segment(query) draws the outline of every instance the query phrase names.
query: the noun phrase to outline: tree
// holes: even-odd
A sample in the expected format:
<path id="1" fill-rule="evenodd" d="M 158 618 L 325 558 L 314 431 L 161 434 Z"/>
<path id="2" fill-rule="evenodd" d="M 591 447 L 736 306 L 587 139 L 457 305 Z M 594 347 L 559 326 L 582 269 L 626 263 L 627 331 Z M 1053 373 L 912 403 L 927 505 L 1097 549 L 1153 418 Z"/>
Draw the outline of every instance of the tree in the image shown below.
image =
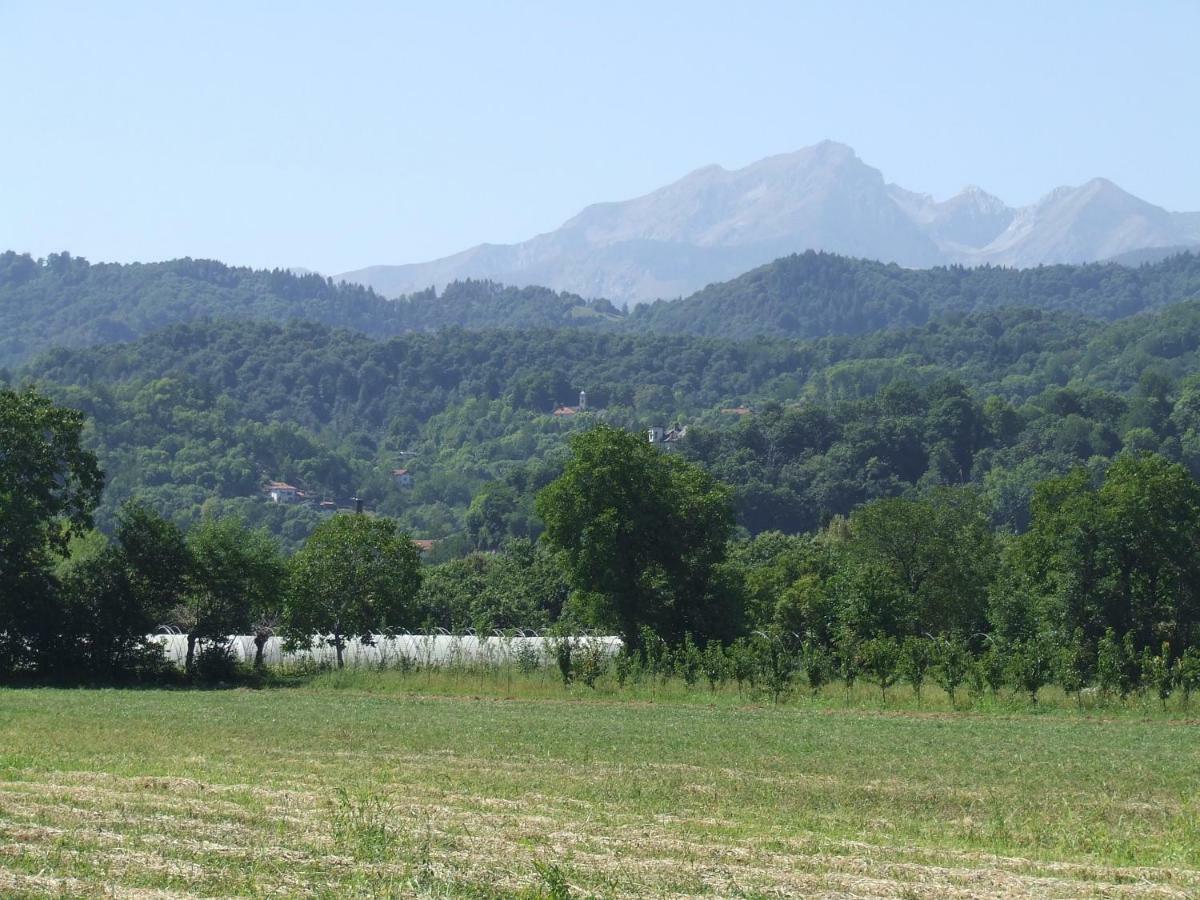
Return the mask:
<path id="1" fill-rule="evenodd" d="M 466 514 L 465 521 L 467 533 L 474 547 L 483 550 L 495 550 L 512 537 L 524 535 L 523 522 L 517 521 L 518 497 L 510 486 L 501 482 L 493 482 L 484 486 L 472 500 Z"/>
<path id="2" fill-rule="evenodd" d="M 919 707 L 922 699 L 922 688 L 933 661 L 933 657 L 930 642 L 927 638 L 909 636 L 901 642 L 899 666 L 901 673 L 913 688 Z"/>
<path id="3" fill-rule="evenodd" d="M 801 650 L 802 663 L 808 682 L 811 695 L 815 698 L 823 685 L 828 681 L 831 667 L 830 653 L 823 646 L 811 640 L 803 643 Z"/>
<path id="4" fill-rule="evenodd" d="M 997 566 L 996 542 L 982 499 L 973 489 L 935 488 L 926 499 L 916 500 L 896 498 L 874 501 L 858 509 L 851 518 L 847 553 L 859 566 L 869 566 L 895 590 L 883 592 L 890 596 L 900 590 L 906 603 L 875 624 L 893 636 L 908 633 L 937 633 L 952 630 L 967 634 L 982 630 L 985 624 L 987 589 Z"/>
<path id="5" fill-rule="evenodd" d="M 83 414 L 60 406 L 30 388 L 20 393 L 6 389 L 0 390 L 0 673 L 47 652 L 54 639 L 52 617 L 48 612 L 55 602 L 55 586 L 49 569 L 53 556 L 64 556 L 71 538 L 92 528 L 92 512 L 98 504 L 104 480 L 94 454 L 82 447 Z"/>
<path id="6" fill-rule="evenodd" d="M 883 701 L 886 703 L 887 691 L 896 681 L 899 675 L 900 646 L 894 638 L 881 634 L 862 643 L 860 653 L 864 669 L 880 688 Z"/>
<path id="7" fill-rule="evenodd" d="M 733 525 L 729 491 L 699 467 L 655 448 L 639 436 L 604 424 L 572 437 L 572 454 L 561 476 L 538 494 L 537 510 L 546 525 L 545 540 L 562 551 L 572 589 L 589 601 L 591 616 L 599 626 L 615 627 L 627 644 L 636 645 L 644 623 L 673 642 L 689 631 L 702 638 L 728 635 L 737 629 L 739 614 L 736 602 L 724 591 L 719 569 Z"/>
<path id="8" fill-rule="evenodd" d="M 277 606 L 286 571 L 275 540 L 264 531 L 249 529 L 240 519 L 213 519 L 203 521 L 188 534 L 188 546 L 193 562 L 191 575 L 183 603 L 176 611 L 176 624 L 187 633 L 186 670 L 193 673 L 197 646 L 222 641 L 230 635 L 246 633 L 251 627 L 256 612 Z"/>
<path id="9" fill-rule="evenodd" d="M 193 568 L 193 558 L 182 530 L 175 524 L 143 505 L 130 501 L 122 506 L 118 515 L 116 541 L 130 584 L 140 606 L 149 618 L 151 626 L 162 625 L 184 600 Z"/>
<path id="10" fill-rule="evenodd" d="M 969 648 L 958 635 L 950 636 L 937 639 L 933 648 L 934 678 L 948 696 L 951 704 L 954 707 L 956 691 L 970 675 L 973 661 Z"/>
<path id="11" fill-rule="evenodd" d="M 1031 529 L 1021 540 L 1022 565 L 1036 593 L 1046 598 L 1044 626 L 1082 629 L 1088 641 L 1099 641 L 1107 629 L 1130 637 L 1135 654 L 1148 647 L 1155 651 L 1167 639 L 1176 653 L 1188 645 L 1200 617 L 1200 487 L 1183 467 L 1152 454 L 1120 456 L 1109 468 L 1099 489 L 1092 486 L 1091 474 L 1081 468 L 1064 477 L 1043 482 L 1035 491 Z"/>
<path id="12" fill-rule="evenodd" d="M 1052 640 L 1046 635 L 1037 635 L 1027 640 L 1015 642 L 1011 649 L 1009 660 L 1010 673 L 1014 684 L 1020 687 L 1028 693 L 1032 704 L 1037 705 L 1039 690 L 1050 682 L 1056 669 L 1056 655 L 1057 649 Z"/>
<path id="13" fill-rule="evenodd" d="M 292 559 L 285 611 L 285 628 L 290 640 L 308 643 L 314 635 L 330 635 L 339 668 L 344 666 L 343 653 L 347 636 L 363 636 L 401 626 L 410 620 L 421 581 L 420 561 L 414 543 L 391 519 L 362 515 L 336 515 L 321 523 Z"/>
<path id="14" fill-rule="evenodd" d="M 120 548 L 109 545 L 93 556 L 77 561 L 66 570 L 63 587 L 63 657 L 60 661 L 61 666 L 74 674 L 110 679 L 128 678 L 153 660 L 160 648 L 147 642 L 147 636 L 156 623 L 156 610 L 146 605 L 146 596 L 135 585 Z"/>

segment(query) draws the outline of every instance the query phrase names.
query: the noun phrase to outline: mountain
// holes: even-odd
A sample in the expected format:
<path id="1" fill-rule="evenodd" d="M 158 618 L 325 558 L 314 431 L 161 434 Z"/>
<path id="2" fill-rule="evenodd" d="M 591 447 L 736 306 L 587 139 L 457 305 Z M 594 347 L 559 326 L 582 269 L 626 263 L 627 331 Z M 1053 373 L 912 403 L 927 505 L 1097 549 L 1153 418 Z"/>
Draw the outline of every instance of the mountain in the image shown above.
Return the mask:
<path id="1" fill-rule="evenodd" d="M 1025 266 L 1055 263 L 1079 263 L 1112 257 L 1135 250 L 1184 244 L 1186 234 L 1172 214 L 1131 195 L 1106 179 L 1095 178 L 1079 188 L 1062 187 L 1053 191 L 1035 205 L 1018 210 L 1004 232 L 974 254 L 967 254 L 968 260 L 1015 266 Z"/>
<path id="2" fill-rule="evenodd" d="M 1200 245 L 1200 213 L 1173 213 L 1139 199 L 1104 179 L 1094 179 L 1081 186 L 1057 188 L 1037 203 L 1018 209 L 974 186 L 943 202 L 889 183 L 845 145 L 828 141 L 793 153 L 774 156 L 733 171 L 715 165 L 702 168 L 661 189 L 636 199 L 591 205 L 557 229 L 517 244 L 483 244 L 442 259 L 409 265 L 375 266 L 339 275 L 334 280 L 366 285 L 389 297 L 472 278 L 518 285 L 538 284 L 586 297 L 606 297 L 621 304 L 683 296 L 782 256 L 811 249 L 917 267 L 945 264 L 1028 266 L 1096 261 L 1150 248 Z"/>
<path id="3" fill-rule="evenodd" d="M 894 185 L 890 185 L 890 196 L 938 245 L 943 253 L 969 253 L 971 249 L 984 246 L 1000 236 L 1012 222 L 1016 213 L 1001 200 L 977 187 L 969 186 L 953 198 L 939 203 L 930 196 L 916 194 Z"/>
<path id="4" fill-rule="evenodd" d="M 397 295 L 463 278 L 487 278 L 511 284 L 538 283 L 590 297 L 603 296 L 622 303 L 685 295 L 713 281 L 724 280 L 777 257 L 813 247 L 847 255 L 888 260 L 911 266 L 933 265 L 941 258 L 936 244 L 891 198 L 881 173 L 863 163 L 848 146 L 827 142 L 794 153 L 771 157 L 732 172 L 715 165 L 703 168 L 664 188 L 629 201 L 591 205 L 557 230 L 516 245 L 482 245 L 434 262 L 402 266 L 379 266 L 335 276 L 341 280 L 369 285 L 385 295 Z"/>

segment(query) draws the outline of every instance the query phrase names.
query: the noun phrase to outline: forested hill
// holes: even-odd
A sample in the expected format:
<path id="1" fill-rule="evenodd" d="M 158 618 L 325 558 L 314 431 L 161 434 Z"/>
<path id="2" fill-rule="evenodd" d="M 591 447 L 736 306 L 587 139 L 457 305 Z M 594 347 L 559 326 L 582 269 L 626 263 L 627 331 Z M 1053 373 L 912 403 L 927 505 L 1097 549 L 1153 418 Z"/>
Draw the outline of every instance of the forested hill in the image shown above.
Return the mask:
<path id="1" fill-rule="evenodd" d="M 1046 267 L 1026 270 L 954 267 L 919 270 L 813 252 L 787 257 L 681 300 L 656 302 L 626 315 L 606 300 L 589 300 L 539 287 L 512 288 L 485 281 L 456 282 L 438 295 L 431 289 L 397 300 L 386 299 L 363 287 L 335 283 L 317 275 L 230 267 L 214 261 L 185 259 L 153 264 L 93 264 L 63 253 L 40 260 L 8 252 L 0 254 L 0 366 L 15 366 L 54 346 L 81 347 L 131 340 L 172 324 L 219 319 L 315 322 L 379 337 L 450 327 L 470 329 L 594 327 L 643 333 L 712 335 L 730 339 L 763 336 L 811 338 L 919 326 L 943 314 L 1020 306 L 1072 312 L 1108 321 L 1200 296 L 1200 257 L 1184 253 L 1137 269 L 1116 264 Z"/>
<path id="2" fill-rule="evenodd" d="M 399 300 L 388 300 L 363 287 L 335 283 L 317 275 L 230 267 L 214 261 L 185 259 L 153 264 L 95 264 L 63 253 L 40 260 L 8 252 L 0 254 L 0 366 L 13 367 L 54 346 L 83 347 L 131 340 L 173 324 L 202 320 L 308 321 L 352 330 L 377 338 L 454 326 L 470 330 L 591 327 L 636 333 L 708 335 L 734 339 L 760 336 L 813 338 L 919 326 L 945 314 L 1024 306 L 1113 320 L 1200 296 L 1200 257 L 1187 253 L 1135 268 L 1115 264 L 1046 267 L 1025 270 L 957 267 L 918 270 L 813 252 L 787 257 L 684 299 L 638 307 L 628 316 L 605 300 L 588 300 L 538 287 L 515 288 L 484 281 L 456 282 L 439 294 L 430 289 Z"/>
<path id="3" fill-rule="evenodd" d="M 1112 320 L 1200 296 L 1200 255 L 1183 253 L 1149 265 L 1131 267 L 1117 264 L 1059 265 L 1027 269 L 946 267 L 915 269 L 821 253 L 809 252 L 782 258 L 729 281 L 711 285 L 685 299 L 639 306 L 630 317 L 629 326 L 641 330 L 741 338 L 757 336 L 817 337 L 836 334 L 862 334 L 881 329 L 920 325 L 950 311 L 966 313 L 1007 306 L 1026 306 L 1079 313 L 1091 317 Z"/>
<path id="4" fill-rule="evenodd" d="M 471 503 L 502 511 L 490 533 L 512 536 L 536 531 L 531 497 L 558 470 L 568 435 L 598 419 L 637 431 L 654 424 L 690 426 L 678 451 L 700 461 L 734 488 L 739 521 L 750 530 L 806 530 L 873 497 L 899 495 L 943 483 L 973 482 L 984 491 L 997 521 L 1019 529 L 1027 519 L 1031 485 L 1076 464 L 1101 465 L 1123 450 L 1154 449 L 1200 473 L 1200 300 L 1113 323 L 1025 308 L 948 315 L 919 328 L 801 341 L 766 339 L 747 341 L 573 329 L 470 332 L 454 328 L 377 340 L 320 325 L 229 322 L 180 324 L 128 344 L 47 353 L 12 377 L 16 383 L 30 381 L 89 417 L 88 437 L 109 477 L 99 520 L 108 524 L 122 500 L 139 496 L 183 523 L 196 522 L 205 511 L 240 515 L 272 529 L 294 547 L 320 518 L 310 506 L 266 503 L 260 488 L 269 479 L 289 480 L 314 498 L 364 496 L 371 508 L 397 517 L 419 537 L 460 539 L 469 529 Z M 588 391 L 588 414 L 551 415 L 556 405 L 574 403 L 580 389 Z M 411 489 L 393 483 L 395 466 L 408 467 L 415 480 Z"/>
<path id="5" fill-rule="evenodd" d="M 0 252 L 0 367 L 17 365 L 54 346 L 81 347 L 132 340 L 172 324 L 211 319 L 248 319 L 278 322 L 302 320 L 351 329 L 377 337 L 456 325 L 470 328 L 556 326 L 621 319 L 621 313 L 606 301 L 591 301 L 537 287 L 518 289 L 481 281 L 455 283 L 438 296 L 431 289 L 400 301 L 388 300 L 361 286 L 335 283 L 316 274 L 297 275 L 286 271 L 231 267 L 215 261 L 186 259 L 144 264 L 94 264 L 63 252 L 37 261 L 28 255 Z"/>

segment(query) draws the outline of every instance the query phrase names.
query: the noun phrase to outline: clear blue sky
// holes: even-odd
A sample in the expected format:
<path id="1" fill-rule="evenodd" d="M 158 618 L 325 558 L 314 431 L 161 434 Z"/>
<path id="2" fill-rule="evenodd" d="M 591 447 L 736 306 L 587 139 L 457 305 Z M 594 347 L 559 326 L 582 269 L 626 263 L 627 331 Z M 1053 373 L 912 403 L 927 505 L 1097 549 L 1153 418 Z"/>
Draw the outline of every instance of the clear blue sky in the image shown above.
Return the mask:
<path id="1" fill-rule="evenodd" d="M 0 246 L 40 254 L 65 249 L 93 260 L 152 260 L 187 255 L 261 266 L 305 266 L 333 273 L 370 264 L 421 261 L 484 241 L 509 242 L 552 229 L 589 202 L 634 197 L 711 162 L 733 167 L 830 138 L 848 143 L 892 181 L 942 198 L 974 182 L 1014 203 L 1030 202 L 1054 186 L 1104 175 L 1149 201 L 1174 209 L 1200 210 L 1200 2 L 708 3 L 704 2 L 350 3 L 65 3 L 0 1 L 0 84 L 5 85 L 0 140 Z"/>

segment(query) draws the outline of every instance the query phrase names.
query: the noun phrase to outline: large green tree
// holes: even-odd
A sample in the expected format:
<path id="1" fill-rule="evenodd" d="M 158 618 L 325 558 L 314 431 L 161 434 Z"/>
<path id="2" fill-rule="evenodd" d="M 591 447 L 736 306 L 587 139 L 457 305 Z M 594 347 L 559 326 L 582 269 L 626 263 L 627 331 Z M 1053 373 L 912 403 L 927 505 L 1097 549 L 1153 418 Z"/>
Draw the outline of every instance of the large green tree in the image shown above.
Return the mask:
<path id="1" fill-rule="evenodd" d="M 192 671 L 197 645 L 221 641 L 233 634 L 243 634 L 251 630 L 258 612 L 278 607 L 286 576 L 286 569 L 276 541 L 265 531 L 248 528 L 240 519 L 205 519 L 187 535 L 192 567 L 188 588 L 176 613 L 176 623 L 188 636 L 186 668 Z"/>
<path id="2" fill-rule="evenodd" d="M 858 509 L 850 518 L 843 569 L 848 597 L 847 619 L 866 637 L 880 631 L 893 635 L 956 632 L 966 635 L 985 629 L 989 585 L 995 574 L 997 563 L 996 540 L 982 498 L 971 488 L 938 487 L 921 499 L 896 498 L 877 500 Z"/>
<path id="3" fill-rule="evenodd" d="M 564 553 L 570 583 L 597 626 L 615 627 L 628 644 L 636 645 L 641 626 L 648 625 L 669 641 L 690 631 L 699 637 L 726 636 L 738 628 L 740 609 L 722 578 L 722 566 L 733 523 L 729 491 L 701 468 L 649 444 L 643 436 L 603 424 L 573 437 L 570 457 L 561 476 L 538 494 L 537 509 L 546 526 L 545 538 Z"/>
<path id="4" fill-rule="evenodd" d="M 1010 576 L 1026 597 L 1030 612 L 1010 611 L 1010 616 L 1038 620 L 1068 636 L 1078 627 L 1092 645 L 1110 628 L 1118 635 L 1130 634 L 1136 648 L 1157 650 L 1166 640 L 1177 653 L 1196 640 L 1200 614 L 1200 487 L 1182 466 L 1152 454 L 1125 454 L 1114 462 L 1097 488 L 1085 469 L 1040 484 L 1034 494 L 1032 528 L 1014 547 L 1009 559 Z"/>
<path id="5" fill-rule="evenodd" d="M 34 661 L 53 643 L 56 617 L 52 613 L 56 585 L 49 569 L 54 558 L 63 556 L 72 537 L 88 530 L 104 483 L 95 455 L 82 447 L 83 414 L 60 406 L 31 388 L 20 392 L 0 389 L 0 672 Z"/>
<path id="6" fill-rule="evenodd" d="M 375 516 L 342 514 L 333 516 L 320 524 L 292 559 L 285 613 L 285 628 L 290 640 L 306 643 L 315 635 L 329 635 L 336 652 L 338 668 L 344 665 L 343 653 L 347 637 L 374 633 L 400 627 L 410 619 L 421 581 L 420 562 L 416 548 L 407 534 L 399 530 L 394 520 Z"/>

